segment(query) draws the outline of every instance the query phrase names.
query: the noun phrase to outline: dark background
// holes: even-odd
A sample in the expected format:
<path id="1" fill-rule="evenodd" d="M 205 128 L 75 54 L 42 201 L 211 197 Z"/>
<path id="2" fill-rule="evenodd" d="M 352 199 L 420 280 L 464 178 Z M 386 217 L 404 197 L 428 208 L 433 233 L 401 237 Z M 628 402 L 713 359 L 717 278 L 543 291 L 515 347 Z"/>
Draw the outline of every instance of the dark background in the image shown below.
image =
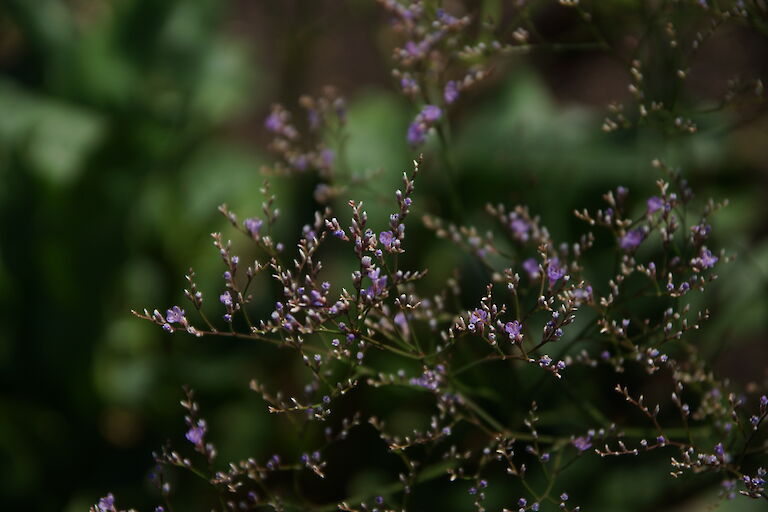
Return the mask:
<path id="1" fill-rule="evenodd" d="M 348 197 L 368 198 L 371 217 L 383 218 L 393 203 L 376 192 L 392 190 L 416 153 L 405 142 L 405 129 L 417 110 L 399 94 L 389 72 L 391 49 L 398 43 L 377 3 L 365 1 L 72 0 L 6 0 L 0 6 L 0 509 L 79 512 L 112 490 L 122 505 L 149 509 L 155 498 L 147 481 L 152 452 L 167 439 L 182 440 L 181 384 L 195 387 L 224 460 L 269 454 L 291 444 L 246 384 L 283 357 L 244 342 L 171 336 L 129 315 L 132 308 L 166 308 L 181 301 L 185 272 L 193 265 L 204 289 L 214 290 L 222 269 L 208 233 L 228 228 L 215 208 L 225 201 L 244 217 L 260 212 L 261 165 L 271 163 L 263 121 L 273 101 L 296 107 L 296 97 L 333 83 L 349 100 L 349 163 L 355 171 L 382 170 L 372 190 L 354 189 L 337 203 L 339 213 Z M 600 52 L 544 51 L 503 59 L 490 79 L 464 98 L 452 113 L 452 153 L 467 224 L 491 225 L 481 214 L 485 202 L 525 203 L 542 216 L 557 240 L 573 239 L 583 230 L 572 209 L 598 205 L 602 192 L 623 183 L 640 205 L 661 175 L 649 165 L 652 158 L 661 157 L 682 168 L 700 198 L 730 199 L 730 206 L 716 217 L 714 238 L 738 258 L 720 270 L 721 278 L 709 297 L 714 315 L 701 335 L 702 346 L 720 371 L 744 384 L 762 377 L 766 364 L 768 244 L 768 119 L 759 106 L 748 102 L 702 115 L 697 135 L 679 135 L 649 126 L 606 135 L 599 129 L 609 101 L 626 99 L 627 70 Z M 715 488 L 693 493 L 673 491 L 664 462 L 660 466 L 621 464 L 605 475 L 588 465 L 572 481 L 582 489 L 581 504 L 600 503 L 627 510 L 699 510 Z M 736 27 L 715 36 L 694 62 L 689 81 L 691 104 L 709 105 L 725 92 L 730 75 L 768 78 L 768 44 L 759 31 Z M 317 206 L 311 199 L 316 177 L 272 180 L 283 215 L 279 237 L 289 243 Z M 430 266 L 429 286 L 435 287 L 463 257 L 423 236 L 413 249 L 416 266 Z M 600 20 L 618 46 L 642 25 L 643 2 L 625 1 L 605 10 Z M 425 172 L 418 184 L 417 211 L 453 215 L 436 196 L 445 177 L 436 156 L 426 149 Z M 579 40 L 578 21 L 556 9 L 541 9 L 537 20 L 544 35 L 555 40 Z M 659 60 L 648 74 L 660 84 L 673 67 Z M 758 510 L 744 498 L 718 510 Z M 469 2 L 472 10 L 486 2 Z"/>

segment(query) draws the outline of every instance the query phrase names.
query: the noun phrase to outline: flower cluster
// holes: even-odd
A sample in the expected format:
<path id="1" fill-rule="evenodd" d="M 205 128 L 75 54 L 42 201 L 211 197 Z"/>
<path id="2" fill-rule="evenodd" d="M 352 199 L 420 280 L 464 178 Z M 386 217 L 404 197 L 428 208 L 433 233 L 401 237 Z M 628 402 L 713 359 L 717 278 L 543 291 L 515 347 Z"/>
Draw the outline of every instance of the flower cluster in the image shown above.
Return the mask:
<path id="1" fill-rule="evenodd" d="M 392 73 L 401 91 L 419 106 L 419 112 L 408 128 L 407 139 L 412 146 L 419 146 L 427 140 L 427 131 L 446 114 L 447 108 L 459 100 L 461 94 L 486 77 L 490 73 L 491 62 L 474 62 L 466 53 L 474 38 L 471 30 L 474 20 L 469 16 L 454 15 L 442 8 L 435 9 L 423 0 L 418 0 L 408 4 L 393 0 L 378 0 L 390 15 L 393 28 L 402 39 L 404 43 L 393 51 L 394 68 Z M 496 52 L 501 49 L 501 44 L 495 43 Z M 485 49 L 485 42 L 480 46 Z"/>
<path id="2" fill-rule="evenodd" d="M 695 332 L 708 315 L 678 301 L 716 279 L 712 271 L 729 258 L 709 250 L 709 217 L 723 206 L 709 201 L 689 232 L 682 231 L 683 210 L 691 208 L 692 195 L 680 175 L 655 162 L 671 179 L 658 181 L 658 195 L 644 200 L 648 206 L 634 217 L 630 190 L 623 188 L 606 193 L 606 209 L 575 212 L 589 226 L 601 227 L 614 235 L 619 259 L 618 272 L 606 282 L 590 282 L 588 253 L 596 237 L 589 231 L 574 244 L 557 244 L 539 219 L 522 207 L 488 206 L 488 214 L 499 222 L 508 240 L 503 250 L 494 236 L 475 244 L 476 228 L 445 226 L 438 218 L 424 218 L 438 237 L 451 240 L 488 266 L 492 276 L 479 303 L 460 311 L 447 306 L 460 296 L 453 283 L 441 296 L 421 297 L 417 286 L 425 271 L 399 269 L 398 256 L 405 252 L 407 218 L 413 204 L 416 172 L 403 176 L 403 188 L 395 193 L 397 208 L 385 226 L 373 227 L 361 203 L 350 201 L 352 217 L 347 229 L 327 209 L 303 230 L 290 268 L 274 245 L 253 233 L 274 220 L 238 222 L 232 211 L 221 209 L 234 225 L 263 251 L 268 263 L 249 266 L 245 279 L 268 267 L 283 293 L 269 318 L 253 322 L 246 313 L 249 297 L 239 281 L 239 258 L 217 233 L 213 241 L 225 264 L 225 291 L 219 296 L 226 328 L 218 327 L 200 312 L 205 325 L 195 326 L 181 306 L 172 306 L 164 316 L 157 311 L 137 314 L 171 332 L 242 337 L 293 349 L 309 372 L 305 398 L 288 398 L 253 380 L 251 388 L 262 396 L 272 414 L 300 414 L 304 422 L 336 423 L 334 403 L 344 396 L 369 388 L 404 387 L 432 394 L 436 411 L 425 428 L 405 435 L 391 431 L 380 417 L 345 419 L 340 435 L 327 428 L 326 438 L 343 443 L 350 429 L 372 426 L 391 451 L 404 459 L 405 472 L 400 475 L 401 486 L 380 499 L 412 492 L 432 459 L 422 460 L 418 446 L 429 445 L 452 480 L 471 482 L 468 491 L 480 511 L 498 466 L 525 483 L 534 461 L 550 477 L 547 489 L 517 499 L 516 510 L 535 510 L 550 502 L 565 510 L 574 510 L 566 493 L 550 493 L 568 458 L 633 455 L 658 450 L 674 450 L 672 474 L 715 472 L 727 477 L 734 491 L 753 498 L 764 497 L 764 469 L 750 476 L 741 469 L 746 456 L 758 450 L 768 412 L 768 398 L 760 397 L 755 408 L 710 373 L 704 360 L 695 356 Z M 678 410 L 678 422 L 661 423 L 662 403 L 651 405 L 621 384 L 615 389 L 648 420 L 650 429 L 630 431 L 595 412 L 594 423 L 569 434 L 541 434 L 537 426 L 540 407 L 534 403 L 521 429 L 485 409 L 463 381 L 478 366 L 504 364 L 517 373 L 526 365 L 567 382 L 570 367 L 605 365 L 619 376 L 635 368 L 671 379 L 673 391 L 668 405 Z M 327 472 L 326 443 L 288 463 L 277 456 L 263 463 L 250 459 L 230 464 L 230 471 L 210 474 L 211 484 L 221 492 L 257 506 L 285 503 L 292 497 L 260 494 L 256 489 L 270 485 L 274 473 L 308 470 L 322 479 Z M 356 260 L 350 291 L 323 280 L 318 249 L 328 243 L 347 245 Z M 216 456 L 206 423 L 189 393 L 183 405 L 188 410 L 186 439 L 193 449 L 212 463 Z M 678 304 L 646 317 L 630 316 L 622 301 L 628 295 Z M 193 470 L 195 463 L 175 451 L 165 450 L 155 457 L 160 465 Z M 405 364 L 395 375 L 377 370 L 378 353 L 386 353 Z M 458 453 L 455 449 L 470 431 L 487 438 L 487 446 Z M 200 293 L 186 291 L 196 310 L 203 303 Z M 642 231 L 641 240 L 628 248 L 627 236 Z M 588 341 L 590 346 L 576 353 L 570 347 Z M 489 254 L 508 260 L 501 269 Z M 342 502 L 341 510 L 359 510 Z"/>
<path id="3" fill-rule="evenodd" d="M 344 135 L 342 130 L 346 122 L 346 107 L 344 99 L 340 97 L 333 87 L 325 87 L 320 97 L 301 96 L 299 104 L 305 112 L 305 129 L 302 131 L 293 124 L 291 114 L 283 105 L 275 104 L 264 123 L 265 128 L 273 137 L 270 147 L 282 160 L 269 169 L 276 172 L 297 172 L 301 173 L 314 170 L 326 177 L 330 177 L 336 165 L 336 151 L 327 145 L 328 138 L 338 146 L 343 145 Z"/>
<path id="4" fill-rule="evenodd" d="M 403 176 L 389 216 L 370 215 L 361 201 L 347 200 L 348 214 L 327 207 L 316 212 L 288 248 L 272 236 L 280 211 L 266 181 L 261 211 L 242 220 L 224 204 L 219 210 L 251 249 L 238 255 L 237 244 L 214 232 L 212 241 L 224 268 L 217 300 L 205 301 L 190 269 L 184 294 L 189 303 L 133 313 L 170 334 L 240 338 L 292 354 L 301 373 L 291 376 L 292 390 L 273 389 L 267 370 L 249 383 L 270 413 L 303 435 L 298 451 L 221 463 L 212 439 L 223 434 L 208 426 L 190 390 L 185 390 L 185 446 L 176 450 L 167 445 L 155 455 L 155 480 L 168 511 L 176 491 L 167 474 L 188 471 L 212 486 L 220 510 L 286 510 L 403 511 L 424 484 L 459 487 L 468 507 L 483 512 L 497 499 L 507 511 L 580 510 L 578 489 L 563 489 L 563 476 L 585 458 L 607 466 L 612 458 L 664 455 L 662 475 L 722 482 L 722 497 L 768 499 L 765 488 L 768 404 L 765 382 L 743 387 L 719 376 L 702 350 L 698 333 L 710 316 L 705 293 L 731 256 L 716 248 L 711 219 L 727 202 L 698 201 L 680 172 L 655 159 L 651 167 L 658 177 L 653 194 L 619 186 L 603 194 L 604 207 L 575 211 L 583 232 L 569 240 L 558 240 L 528 206 L 486 205 L 488 228 L 423 214 L 421 225 L 438 243 L 457 247 L 462 262 L 479 270 L 469 280 L 455 272 L 437 289 L 424 279 L 429 268 L 413 268 L 413 210 L 420 205 L 415 183 L 424 161 L 420 157 Z M 474 18 L 452 14 L 425 1 L 380 0 L 405 42 L 394 53 L 400 89 L 418 104 L 418 113 L 406 132 L 409 143 L 416 147 L 447 122 L 447 108 L 488 71 L 473 64 L 514 47 L 529 47 L 534 27 L 515 27 L 511 43 L 470 43 Z M 357 434 L 372 436 L 391 458 L 375 470 L 392 478 L 370 494 L 331 500 L 332 492 L 307 496 L 307 478 L 317 488 L 345 469 L 333 462 Z M 335 160 L 320 137 L 308 149 L 285 108 L 275 105 L 266 122 L 283 170 L 318 170 L 330 183 Z M 303 98 L 309 133 L 344 125 L 343 103 L 330 89 L 318 100 Z M 412 425 L 375 398 L 379 392 L 419 411 Z M 267 311 L 259 319 L 253 294 L 265 299 L 269 286 L 254 287 L 256 280 L 274 285 Z M 117 512 L 111 493 L 91 509 L 95 512 Z M 578 1 L 560 0 L 561 6 L 588 15 Z M 617 382 L 599 390 L 593 374 Z M 544 387 L 556 390 L 543 402 L 536 395 Z M 325 269 L 328 261 L 345 268 L 342 272 Z M 633 65 L 635 81 L 643 81 L 639 65 Z M 522 13 L 530 3 L 517 2 Z"/>

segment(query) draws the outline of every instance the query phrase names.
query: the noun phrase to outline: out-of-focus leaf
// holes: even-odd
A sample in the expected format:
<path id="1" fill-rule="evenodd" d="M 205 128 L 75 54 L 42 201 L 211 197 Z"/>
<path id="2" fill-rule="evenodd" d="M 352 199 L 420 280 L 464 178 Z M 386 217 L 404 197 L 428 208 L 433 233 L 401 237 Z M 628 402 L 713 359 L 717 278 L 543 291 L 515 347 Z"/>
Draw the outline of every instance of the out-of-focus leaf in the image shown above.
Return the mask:
<path id="1" fill-rule="evenodd" d="M 253 67 L 249 61 L 247 53 L 243 51 L 242 47 L 230 41 L 222 39 L 214 42 L 208 49 L 201 62 L 195 91 L 192 96 L 191 104 L 193 109 L 212 122 L 220 122 L 235 116 L 249 104 L 253 102 L 258 91 L 254 90 L 254 78 Z"/>
<path id="2" fill-rule="evenodd" d="M 104 119 L 96 113 L 86 109 L 46 98 L 39 97 L 23 91 L 6 80 L 0 83 L 0 110 L 3 114 L 0 118 L 0 141 L 5 145 L 13 147 L 23 155 L 31 166 L 44 179 L 55 185 L 65 185 L 75 180 L 83 168 L 85 161 L 104 135 L 105 127 Z"/>

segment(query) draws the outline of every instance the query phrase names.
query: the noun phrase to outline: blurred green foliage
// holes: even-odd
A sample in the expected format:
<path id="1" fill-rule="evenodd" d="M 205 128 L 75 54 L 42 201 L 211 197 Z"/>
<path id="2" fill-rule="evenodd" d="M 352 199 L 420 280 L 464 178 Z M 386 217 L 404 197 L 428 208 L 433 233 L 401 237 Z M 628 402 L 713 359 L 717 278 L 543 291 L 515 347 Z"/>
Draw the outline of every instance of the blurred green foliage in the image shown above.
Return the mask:
<path id="1" fill-rule="evenodd" d="M 129 309 L 180 303 L 186 270 L 193 265 L 205 292 L 215 293 L 221 269 L 207 233 L 227 228 L 215 208 L 224 201 L 243 216 L 257 213 L 261 204 L 259 167 L 270 160 L 256 144 L 269 91 L 302 88 L 274 71 L 294 62 L 266 63 L 267 40 L 247 37 L 231 27 L 244 3 L 207 0 L 56 1 L 7 0 L 0 8 L 0 306 L 3 315 L 0 341 L 0 506 L 3 510 L 80 511 L 111 489 L 123 502 L 149 509 L 152 494 L 145 481 L 153 449 L 183 434 L 178 388 L 186 382 L 197 389 L 223 460 L 268 455 L 293 442 L 247 390 L 247 381 L 271 365 L 300 371 L 267 348 L 226 341 L 214 343 L 167 336 L 130 316 Z M 485 202 L 524 203 L 540 214 L 558 239 L 568 239 L 582 230 L 571 211 L 598 204 L 601 193 L 619 184 L 628 185 L 637 199 L 651 195 L 656 175 L 649 160 L 660 156 L 685 169 L 700 197 L 730 198 L 732 205 L 716 217 L 715 238 L 738 255 L 737 262 L 724 268 L 712 302 L 713 320 L 701 339 L 725 372 L 741 368 L 744 379 L 757 378 L 762 370 L 740 360 L 746 351 L 765 362 L 768 256 L 766 213 L 768 162 L 754 147 L 754 140 L 765 142 L 766 128 L 761 122 L 725 132 L 726 114 L 711 114 L 697 135 L 661 138 L 649 129 L 608 135 L 599 131 L 602 107 L 559 101 L 547 82 L 548 70 L 521 59 L 458 111 L 449 153 L 459 174 L 452 186 L 461 192 L 464 222 L 490 228 L 492 222 L 481 214 Z M 383 221 L 391 207 L 390 193 L 415 154 L 405 143 L 404 131 L 414 111 L 386 80 L 360 84 L 350 93 L 348 161 L 355 172 L 380 171 L 374 184 L 351 189 L 333 205 L 341 215 L 350 196 L 367 201 L 370 218 Z M 662 497 L 682 511 L 700 509 L 650 465 L 626 465 L 599 477 L 585 470 L 569 476 L 583 503 L 600 502 L 614 510 L 660 510 Z M 278 238 L 288 244 L 317 206 L 310 199 L 315 179 L 273 179 L 283 214 Z M 428 284 L 436 289 L 457 266 L 470 278 L 483 273 L 414 224 L 408 228 L 424 235 L 413 267 L 429 267 Z M 417 185 L 416 213 L 451 213 L 435 194 L 451 181 L 427 149 L 426 170 Z M 309 45 L 336 36 L 330 30 L 307 37 L 318 21 L 298 15 L 286 59 L 310 51 Z M 375 9 L 350 1 L 348 10 L 340 9 L 350 27 L 381 24 Z M 385 476 L 363 471 L 343 492 L 352 495 L 383 483 Z M 294 12 L 271 3 L 260 14 L 280 17 Z M 265 281 L 256 303 L 265 311 L 271 291 Z M 466 495 L 432 497 L 442 505 L 467 501 Z M 419 420 L 419 410 L 400 412 L 403 426 Z M 354 82 L 354 64 L 334 77 Z M 388 48 L 381 47 L 376 62 L 385 70 Z M 328 261 L 330 272 L 343 272 L 343 262 Z M 742 502 L 728 510 L 757 510 Z M 291 373 L 273 377 L 290 386 Z"/>

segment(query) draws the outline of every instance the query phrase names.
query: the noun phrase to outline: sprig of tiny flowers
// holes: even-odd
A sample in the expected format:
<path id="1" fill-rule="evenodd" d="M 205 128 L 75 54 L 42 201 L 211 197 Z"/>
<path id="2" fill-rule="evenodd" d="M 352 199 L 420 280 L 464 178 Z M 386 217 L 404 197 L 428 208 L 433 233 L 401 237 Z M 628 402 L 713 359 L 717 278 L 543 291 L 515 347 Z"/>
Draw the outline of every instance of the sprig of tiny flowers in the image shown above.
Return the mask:
<path id="1" fill-rule="evenodd" d="M 340 221 L 328 207 L 301 230 L 292 260 L 272 234 L 280 213 L 265 181 L 261 214 L 242 220 L 224 204 L 219 208 L 230 224 L 255 246 L 257 260 L 245 263 L 222 233 L 213 233 L 213 243 L 224 265 L 222 290 L 213 302 L 203 296 L 190 269 L 184 294 L 194 308 L 190 315 L 179 305 L 134 314 L 173 334 L 235 337 L 291 350 L 306 369 L 302 394 L 273 391 L 257 377 L 250 384 L 270 413 L 287 418 L 300 429 L 310 423 L 324 424 L 323 438 L 297 457 L 275 454 L 262 461 L 251 458 L 220 465 L 208 426 L 191 391 L 185 389 L 186 446 L 175 451 L 169 444 L 156 453 L 153 477 L 164 503 L 156 511 L 170 510 L 174 490 L 165 474 L 172 468 L 188 471 L 208 482 L 218 495 L 220 510 L 406 510 L 415 488 L 440 477 L 463 487 L 476 511 L 486 511 L 488 487 L 497 486 L 506 499 L 506 510 L 580 510 L 560 484 L 560 476 L 583 457 L 637 456 L 656 450 L 671 451 L 671 475 L 714 473 L 721 478 L 724 498 L 768 499 L 765 490 L 766 419 L 768 410 L 765 387 L 753 386 L 748 394 L 716 376 L 699 352 L 695 334 L 709 317 L 709 310 L 692 306 L 691 295 L 705 290 L 716 277 L 715 269 L 731 259 L 713 247 L 709 217 L 727 203 L 706 202 L 699 217 L 693 218 L 694 196 L 684 178 L 659 160 L 652 164 L 666 176 L 639 210 L 626 187 L 605 193 L 606 208 L 574 212 L 588 227 L 604 229 L 615 240 L 616 272 L 604 283 L 589 280 L 595 235 L 589 230 L 572 243 L 557 243 L 538 217 L 523 206 L 488 205 L 486 210 L 502 232 L 454 225 L 432 216 L 421 217 L 425 226 L 477 259 L 487 274 L 483 295 L 474 303 L 463 302 L 459 278 L 449 277 L 441 293 L 423 294 L 420 282 L 428 269 L 401 269 L 419 162 L 410 175 L 404 173 L 394 212 L 386 219 L 369 220 L 363 203 L 350 200 L 351 221 Z M 533 2 L 518 2 L 511 31 L 437 8 L 436 2 L 380 0 L 405 42 L 394 53 L 394 78 L 418 108 L 405 136 L 413 147 L 423 144 L 433 130 L 445 138 L 447 112 L 469 88 L 489 75 L 496 57 L 542 45 L 530 21 Z M 589 413 L 589 422 L 551 430 L 539 425 L 540 405 L 534 401 L 523 419 L 504 396 L 495 402 L 473 385 L 472 372 L 493 365 L 549 380 L 566 394 L 580 385 L 569 369 L 601 366 L 618 380 L 615 390 L 638 415 L 618 423 L 579 392 L 567 395 Z M 344 169 L 344 100 L 328 88 L 320 97 L 299 100 L 307 115 L 306 128 L 297 128 L 286 108 L 275 104 L 265 123 L 280 162 L 270 170 L 283 174 L 316 170 L 324 181 L 314 193 L 321 204 L 348 191 L 336 178 Z M 345 444 L 352 429 L 373 429 L 401 466 L 400 473 L 374 495 L 315 505 L 308 504 L 299 487 L 288 491 L 278 484 L 284 473 L 326 478 L 329 446 Z M 433 405 L 428 422 L 407 434 L 390 425 L 386 413 L 341 417 L 337 405 L 343 396 L 396 387 L 429 399 Z M 666 123 L 674 107 L 648 98 L 639 54 L 628 63 L 640 120 L 651 111 Z M 252 283 L 262 272 L 277 282 L 281 291 L 268 318 L 252 319 Z M 325 247 L 347 249 L 355 258 L 348 283 L 327 280 L 320 255 Z M 669 388 L 668 399 L 649 406 L 645 397 L 631 392 L 623 376 L 639 368 L 651 382 Z M 593 29 L 594 44 L 605 50 L 610 46 L 586 7 L 578 1 L 558 1 L 564 8 L 576 10 Z M 736 5 L 731 13 L 704 2 L 690 2 L 723 23 L 753 8 Z M 604 127 L 609 131 L 636 121 L 616 105 Z M 119 512 L 110 493 L 90 509 L 94 512 Z M 685 132 L 695 131 L 695 122 L 679 115 L 672 123 Z M 651 314 L 633 305 L 647 299 L 659 306 Z M 680 41 L 673 24 L 665 26 L 670 43 Z M 511 495 L 505 477 L 519 484 Z M 511 32 L 509 43 L 494 35 Z M 693 50 L 706 38 L 697 33 Z M 557 404 L 541 404 L 555 412 Z"/>
<path id="2" fill-rule="evenodd" d="M 306 118 L 303 129 L 298 129 L 293 122 L 291 112 L 280 104 L 274 104 L 263 125 L 273 137 L 269 148 L 280 156 L 280 161 L 271 167 L 263 170 L 282 174 L 295 172 L 302 173 L 313 170 L 326 179 L 330 179 L 339 163 L 337 159 L 339 150 L 343 150 L 346 138 L 343 128 L 346 123 L 346 102 L 333 87 L 327 86 L 322 90 L 322 95 L 316 98 L 306 95 L 299 98 L 299 104 L 305 112 Z M 329 140 L 335 145 L 336 149 L 327 146 Z"/>
<path id="3" fill-rule="evenodd" d="M 430 298 L 420 296 L 417 286 L 425 271 L 399 269 L 399 256 L 406 251 L 406 221 L 411 215 L 419 161 L 395 195 L 397 207 L 386 223 L 373 230 L 362 203 L 349 201 L 352 218 L 346 229 L 328 208 L 303 228 L 292 265 L 284 263 L 275 243 L 261 229 L 277 219 L 271 198 L 264 204 L 265 222 L 251 218 L 241 223 L 227 207 L 221 213 L 263 252 L 267 262 L 250 265 L 242 276 L 231 244 L 215 233 L 214 242 L 225 266 L 225 291 L 220 298 L 225 328 L 219 328 L 202 314 L 203 297 L 192 282 L 186 293 L 206 327 L 196 325 L 180 306 L 136 314 L 170 332 L 228 336 L 268 342 L 294 350 L 308 371 L 304 397 L 287 396 L 253 380 L 250 387 L 262 396 L 270 413 L 296 416 L 301 422 L 338 422 L 333 405 L 341 396 L 370 388 L 402 387 L 432 395 L 435 411 L 428 425 L 405 435 L 389 431 L 386 419 L 373 416 L 344 419 L 338 431 L 326 426 L 325 442 L 288 464 L 278 454 L 265 462 L 247 459 L 230 464 L 227 472 L 207 470 L 169 448 L 156 455 L 159 466 L 182 468 L 203 476 L 215 487 L 227 509 L 269 506 L 277 510 L 291 509 L 301 497 L 269 492 L 273 471 L 310 471 L 319 478 L 325 478 L 325 452 L 332 443 L 343 443 L 352 428 L 372 427 L 404 467 L 396 482 L 370 505 L 379 507 L 399 497 L 400 508 L 407 508 L 407 498 L 420 483 L 445 475 L 455 482 L 466 482 L 476 510 L 485 511 L 485 491 L 499 469 L 522 484 L 528 495 L 517 498 L 514 510 L 535 510 L 550 503 L 562 510 L 577 510 L 557 488 L 558 476 L 581 457 L 634 455 L 660 449 L 676 449 L 679 456 L 671 458 L 672 474 L 718 472 L 736 496 L 765 497 L 760 468 L 747 472 L 756 457 L 763 455 L 768 400 L 761 396 L 757 412 L 749 412 L 749 401 L 715 376 L 698 355 L 693 334 L 709 314 L 682 303 L 689 294 L 705 288 L 716 277 L 711 270 L 729 258 L 708 248 L 711 231 L 708 218 L 724 204 L 707 202 L 700 217 L 684 232 L 694 196 L 680 175 L 657 160 L 653 164 L 670 178 L 657 183 L 658 191 L 635 216 L 628 189 L 621 187 L 605 194 L 606 209 L 575 212 L 586 224 L 609 230 L 615 238 L 618 272 L 604 284 L 587 280 L 588 258 L 595 236 L 589 231 L 572 244 L 556 244 L 546 227 L 524 207 L 489 206 L 486 211 L 504 228 L 505 245 L 472 227 L 445 226 L 438 218 L 424 217 L 425 225 L 482 261 L 491 280 L 478 304 L 458 311 L 448 305 L 460 298 L 457 281 L 451 281 L 444 292 Z M 659 420 L 662 404 L 647 406 L 643 397 L 634 398 L 625 384 L 616 387 L 629 404 L 640 411 L 650 426 L 618 425 L 592 404 L 592 422 L 569 434 L 541 435 L 537 426 L 539 405 L 534 403 L 527 418 L 519 426 L 486 409 L 463 379 L 470 369 L 490 364 L 507 364 L 516 372 L 525 364 L 566 380 L 569 365 L 606 366 L 620 378 L 630 366 L 642 368 L 651 376 L 674 386 L 669 405 L 677 409 L 679 420 Z M 249 319 L 247 286 L 254 274 L 268 268 L 283 290 L 269 318 L 256 321 Z M 355 254 L 350 289 L 323 281 L 318 249 L 334 239 Z M 186 439 L 210 466 L 216 455 L 205 423 L 190 395 L 183 403 L 188 412 Z M 630 304 L 642 296 L 670 305 L 657 316 L 634 318 Z M 402 360 L 403 368 L 395 373 L 381 372 L 373 350 Z M 487 439 L 486 447 L 458 450 L 469 430 Z M 533 470 L 545 475 L 546 487 L 536 489 L 528 475 Z M 635 289 L 627 284 L 630 276 L 640 275 L 646 284 Z M 358 510 L 345 500 L 337 505 L 342 510 Z M 577 317 L 586 319 L 579 331 L 573 331 Z M 430 456 L 425 459 L 421 447 L 430 446 Z M 589 345 L 579 352 L 572 349 L 577 343 Z"/>
<path id="4" fill-rule="evenodd" d="M 696 133 L 706 115 L 741 103 L 750 104 L 753 110 L 763 109 L 767 99 L 763 79 L 750 70 L 726 78 L 723 96 L 714 99 L 716 106 L 683 103 L 680 94 L 669 94 L 670 84 L 677 90 L 684 89 L 701 50 L 722 31 L 735 28 L 766 34 L 763 26 L 753 21 L 765 16 L 765 7 L 753 2 L 713 2 L 705 0 L 666 2 L 654 7 L 630 46 L 626 44 L 626 34 L 616 41 L 603 20 L 614 14 L 603 12 L 601 3 L 564 0 L 554 2 L 514 2 L 498 7 L 497 13 L 470 14 L 471 10 L 460 3 L 451 6 L 458 14 L 447 11 L 440 2 L 425 0 L 377 0 L 390 16 L 391 26 L 402 43 L 393 50 L 393 75 L 397 88 L 417 106 L 417 112 L 407 131 L 407 141 L 414 147 L 422 145 L 435 128 L 444 140 L 447 112 L 463 95 L 489 76 L 506 58 L 539 50 L 554 51 L 594 51 L 606 53 L 626 71 L 629 100 L 610 102 L 602 129 L 607 132 L 650 124 L 667 131 L 687 134 Z M 576 13 L 588 36 L 581 41 L 555 42 L 545 39 L 534 21 L 542 12 L 553 8 L 552 3 L 558 8 Z M 669 51 L 669 60 L 659 66 L 655 57 L 660 46 Z M 670 72 L 667 64 L 670 60 L 675 68 Z"/>

